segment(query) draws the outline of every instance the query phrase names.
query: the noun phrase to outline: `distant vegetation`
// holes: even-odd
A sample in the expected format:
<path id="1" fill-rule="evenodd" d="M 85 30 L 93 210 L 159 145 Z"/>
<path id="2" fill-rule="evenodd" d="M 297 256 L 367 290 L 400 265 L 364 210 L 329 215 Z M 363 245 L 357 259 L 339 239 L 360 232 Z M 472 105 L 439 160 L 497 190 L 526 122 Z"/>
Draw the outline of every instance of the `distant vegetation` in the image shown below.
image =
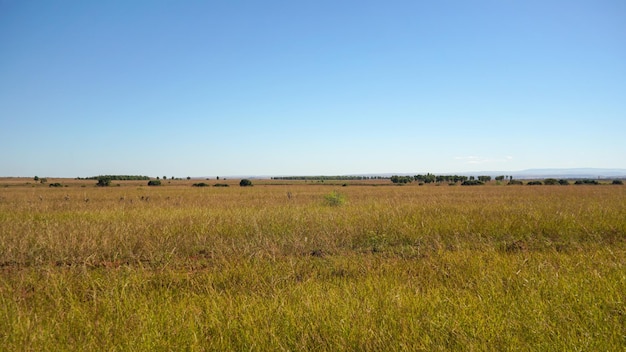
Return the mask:
<path id="1" fill-rule="evenodd" d="M 95 176 L 83 178 L 77 177 L 76 180 L 98 180 L 102 178 L 107 178 L 110 180 L 150 180 L 150 177 L 146 176 L 132 175 L 101 175 L 99 176 Z"/>
<path id="2" fill-rule="evenodd" d="M 279 180 L 312 180 L 316 181 L 325 180 L 357 180 L 378 179 L 385 179 L 385 177 L 379 176 L 374 176 L 370 177 L 366 176 L 277 176 L 270 179 Z"/>
<path id="3" fill-rule="evenodd" d="M 159 180 L 151 180 L 148 182 L 148 186 L 159 186 L 161 185 L 161 181 Z"/>
<path id="4" fill-rule="evenodd" d="M 574 185 L 584 185 L 582 184 L 591 185 L 597 185 L 600 183 L 596 180 L 586 179 L 582 180 L 579 180 L 575 181 Z"/>
<path id="5" fill-rule="evenodd" d="M 106 187 L 110 186 L 111 180 L 111 178 L 107 176 L 99 176 L 97 179 L 98 182 L 97 182 L 96 186 L 101 187 Z"/>
<path id="6" fill-rule="evenodd" d="M 251 186 L 253 185 L 251 181 L 248 179 L 242 179 L 239 184 L 242 187 L 246 187 Z"/>

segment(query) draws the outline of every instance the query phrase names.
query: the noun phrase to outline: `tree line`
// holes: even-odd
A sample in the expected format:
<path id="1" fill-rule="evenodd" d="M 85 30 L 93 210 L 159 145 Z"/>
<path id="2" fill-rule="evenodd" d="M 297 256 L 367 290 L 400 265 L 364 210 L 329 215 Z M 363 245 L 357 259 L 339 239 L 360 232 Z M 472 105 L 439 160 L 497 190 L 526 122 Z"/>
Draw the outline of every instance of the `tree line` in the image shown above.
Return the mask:
<path id="1" fill-rule="evenodd" d="M 135 180 L 150 180 L 150 176 L 134 175 L 102 175 L 98 176 L 95 176 L 83 178 L 77 177 L 76 180 L 98 180 L 104 178 L 117 181 L 118 180 L 122 181 Z"/>
<path id="2" fill-rule="evenodd" d="M 379 176 L 278 176 L 274 177 L 271 177 L 271 179 L 276 180 L 311 180 L 315 181 L 324 180 L 357 180 L 380 179 L 384 179 L 387 177 Z"/>

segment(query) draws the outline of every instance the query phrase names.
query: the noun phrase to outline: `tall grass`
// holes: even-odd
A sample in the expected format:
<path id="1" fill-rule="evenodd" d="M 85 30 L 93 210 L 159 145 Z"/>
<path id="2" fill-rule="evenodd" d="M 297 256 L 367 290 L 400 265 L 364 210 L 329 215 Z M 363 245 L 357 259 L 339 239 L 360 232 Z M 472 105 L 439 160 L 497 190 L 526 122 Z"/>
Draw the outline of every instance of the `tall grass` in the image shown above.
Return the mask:
<path id="1" fill-rule="evenodd" d="M 341 188 L 342 206 L 329 206 L 328 196 L 336 186 L 302 184 L 266 185 L 258 181 L 253 188 L 194 188 L 184 183 L 152 188 L 131 183 L 105 189 L 75 185 L 61 189 L 24 186 L 0 187 L 0 345 L 7 350 L 474 350 L 622 350 L 626 342 L 626 240 L 626 189 L 620 186 L 458 187 L 388 187 L 358 186 Z"/>

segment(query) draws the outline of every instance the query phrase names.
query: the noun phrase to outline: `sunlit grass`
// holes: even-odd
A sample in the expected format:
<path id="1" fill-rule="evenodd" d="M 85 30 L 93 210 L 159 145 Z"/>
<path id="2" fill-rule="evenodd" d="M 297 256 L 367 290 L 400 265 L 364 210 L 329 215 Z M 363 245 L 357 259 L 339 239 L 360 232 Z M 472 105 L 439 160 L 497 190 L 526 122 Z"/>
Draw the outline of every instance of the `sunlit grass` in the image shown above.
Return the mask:
<path id="1" fill-rule="evenodd" d="M 400 187 L 350 186 L 291 183 L 268 185 L 255 181 L 255 187 L 193 188 L 186 181 L 150 188 L 137 182 L 102 189 L 77 183 L 61 189 L 17 185 L 0 189 L 0 344 L 7 350 L 527 350 L 621 350 L 626 342 L 626 237 L 626 188 L 619 186 L 464 187 L 408 186 Z M 327 197 L 332 191 L 344 198 L 341 206 L 330 206 Z"/>

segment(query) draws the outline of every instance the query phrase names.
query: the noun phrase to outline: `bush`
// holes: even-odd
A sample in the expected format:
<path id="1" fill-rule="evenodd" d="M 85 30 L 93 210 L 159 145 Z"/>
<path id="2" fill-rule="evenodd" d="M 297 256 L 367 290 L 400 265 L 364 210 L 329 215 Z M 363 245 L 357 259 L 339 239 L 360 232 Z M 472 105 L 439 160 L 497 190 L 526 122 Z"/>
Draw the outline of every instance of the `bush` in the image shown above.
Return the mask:
<path id="1" fill-rule="evenodd" d="M 581 184 L 590 185 L 597 185 L 600 183 L 596 180 L 586 179 L 582 180 L 577 180 L 575 183 L 575 185 L 583 185 Z"/>
<path id="2" fill-rule="evenodd" d="M 148 182 L 148 186 L 159 186 L 161 185 L 161 181 L 159 180 L 151 180 Z"/>
<path id="3" fill-rule="evenodd" d="M 217 183 L 213 186 L 216 187 L 229 187 L 229 185 L 227 184 L 221 183 Z"/>
<path id="4" fill-rule="evenodd" d="M 540 181 L 530 181 L 526 184 L 529 185 L 541 185 L 544 184 Z"/>
<path id="5" fill-rule="evenodd" d="M 613 180 L 612 183 L 614 185 L 623 185 L 623 181 L 621 180 Z"/>
<path id="6" fill-rule="evenodd" d="M 510 180 L 507 185 L 523 185 L 523 182 L 519 180 Z"/>
<path id="7" fill-rule="evenodd" d="M 248 179 L 242 179 L 239 184 L 241 187 L 245 187 L 252 186 L 252 182 Z"/>
<path id="8" fill-rule="evenodd" d="M 96 186 L 101 187 L 105 187 L 110 186 L 111 180 L 111 178 L 107 177 L 99 177 Z"/>
<path id="9" fill-rule="evenodd" d="M 479 180 L 475 180 L 475 179 L 473 180 L 468 180 L 464 181 L 461 185 L 465 186 L 482 185 L 485 183 Z"/>
<path id="10" fill-rule="evenodd" d="M 340 206 L 344 204 L 345 202 L 345 196 L 335 191 L 332 191 L 332 192 L 324 196 L 325 201 L 326 205 L 333 206 Z"/>
<path id="11" fill-rule="evenodd" d="M 62 187 L 62 184 L 58 183 L 53 183 L 49 184 L 49 187 Z"/>
<path id="12" fill-rule="evenodd" d="M 561 185 L 569 185 L 569 181 L 565 179 L 559 179 L 558 183 Z"/>
<path id="13" fill-rule="evenodd" d="M 544 180 L 544 184 L 547 185 L 557 185 L 559 183 L 557 179 L 552 178 L 548 178 Z"/>
<path id="14" fill-rule="evenodd" d="M 205 187 L 210 186 L 206 183 L 202 182 L 200 183 L 195 183 L 191 186 L 194 187 Z"/>

